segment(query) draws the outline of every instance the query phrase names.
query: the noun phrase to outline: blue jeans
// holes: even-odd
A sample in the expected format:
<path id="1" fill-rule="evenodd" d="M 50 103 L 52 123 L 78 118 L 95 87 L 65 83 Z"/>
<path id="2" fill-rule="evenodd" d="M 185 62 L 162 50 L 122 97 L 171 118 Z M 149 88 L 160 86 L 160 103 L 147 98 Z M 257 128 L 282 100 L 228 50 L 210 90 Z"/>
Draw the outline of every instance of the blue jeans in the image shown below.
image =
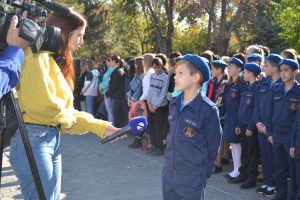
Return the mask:
<path id="1" fill-rule="evenodd" d="M 108 116 L 108 121 L 111 122 L 112 122 L 113 126 L 118 127 L 118 128 L 122 127 L 123 119 L 123 101 L 121 100 L 105 97 L 104 100 Z"/>
<path id="2" fill-rule="evenodd" d="M 94 106 L 95 96 L 86 96 L 85 103 L 86 101 L 86 112 L 90 113 L 90 114 L 94 115 L 95 111 L 94 113 Z"/>
<path id="3" fill-rule="evenodd" d="M 44 191 L 47 200 L 59 200 L 60 193 L 61 189 L 61 174 L 62 170 L 61 163 L 61 156 L 59 144 L 60 142 L 60 135 L 59 130 L 55 127 L 36 125 L 30 124 L 26 124 L 26 128 L 31 146 L 37 166 Z M 10 157 L 9 157 L 11 165 L 15 173 L 18 178 L 20 184 L 21 190 L 24 200 L 38 200 L 38 196 L 31 171 L 25 151 L 19 129 L 18 129 L 14 135 L 11 140 L 10 153 Z"/>

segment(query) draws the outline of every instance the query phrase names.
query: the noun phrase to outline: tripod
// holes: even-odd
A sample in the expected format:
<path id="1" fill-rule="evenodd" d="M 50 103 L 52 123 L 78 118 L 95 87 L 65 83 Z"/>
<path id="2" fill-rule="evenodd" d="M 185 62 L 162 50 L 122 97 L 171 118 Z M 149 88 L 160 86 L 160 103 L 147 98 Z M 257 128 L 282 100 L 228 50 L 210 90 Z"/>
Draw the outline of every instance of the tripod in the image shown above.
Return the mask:
<path id="1" fill-rule="evenodd" d="M 8 106 L 12 106 L 14 111 L 15 116 L 17 120 L 17 125 L 19 128 L 22 139 L 31 170 L 34 181 L 37 191 L 40 200 L 46 200 L 44 192 L 38 171 L 32 150 L 30 144 L 28 137 L 28 136 L 22 116 L 22 114 L 18 103 L 16 91 L 13 90 L 4 96 L 1 100 L 1 109 L 0 107 L 1 112 L 0 117 L 1 115 L 0 128 L 0 183 L 1 185 L 1 180 L 2 164 L 5 138 L 5 133 L 7 129 L 7 112 Z"/>

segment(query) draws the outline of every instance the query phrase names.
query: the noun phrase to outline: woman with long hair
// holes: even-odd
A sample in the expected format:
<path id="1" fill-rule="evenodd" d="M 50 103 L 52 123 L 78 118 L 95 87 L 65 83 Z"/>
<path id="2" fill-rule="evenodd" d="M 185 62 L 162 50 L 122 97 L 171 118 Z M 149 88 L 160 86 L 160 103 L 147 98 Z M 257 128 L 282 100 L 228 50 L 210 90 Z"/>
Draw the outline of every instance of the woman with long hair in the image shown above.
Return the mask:
<path id="1" fill-rule="evenodd" d="M 46 200 L 58 200 L 60 195 L 62 170 L 61 162 L 60 141 L 60 132 L 76 134 L 81 134 L 89 132 L 93 132 L 100 137 L 104 137 L 110 135 L 119 129 L 112 126 L 107 122 L 95 119 L 92 115 L 75 110 L 73 106 L 74 75 L 74 71 L 72 54 L 84 43 L 83 38 L 87 24 L 85 18 L 76 12 L 71 10 L 70 15 L 66 16 L 61 14 L 53 13 L 48 16 L 46 24 L 50 26 L 55 26 L 60 28 L 62 33 L 61 44 L 58 54 L 65 58 L 65 62 L 60 67 L 56 62 L 54 53 L 46 52 L 41 52 L 34 54 L 28 49 L 25 53 L 26 59 L 23 65 L 20 80 L 20 84 L 18 88 L 19 101 L 28 135 L 39 173 L 45 194 Z M 38 198 L 33 179 L 27 159 L 19 130 L 17 130 L 11 140 L 10 161 L 12 167 L 19 181 L 24 200 L 34 200 Z"/>

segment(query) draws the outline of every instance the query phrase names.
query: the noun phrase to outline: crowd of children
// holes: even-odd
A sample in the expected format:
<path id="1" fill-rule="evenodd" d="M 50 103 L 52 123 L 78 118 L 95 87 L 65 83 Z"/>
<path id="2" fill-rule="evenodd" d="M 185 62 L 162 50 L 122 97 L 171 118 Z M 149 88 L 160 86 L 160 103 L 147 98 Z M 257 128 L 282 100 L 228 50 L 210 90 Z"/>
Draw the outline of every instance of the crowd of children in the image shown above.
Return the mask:
<path id="1" fill-rule="evenodd" d="M 280 200 L 281 199 L 300 200 L 300 100 L 299 69 L 299 57 L 295 50 L 288 49 L 279 54 L 271 53 L 266 46 L 252 45 L 245 50 L 245 56 L 242 52 L 229 57 L 225 56 L 221 58 L 210 51 L 206 51 L 200 56 L 189 54 L 182 56 L 178 53 L 173 53 L 167 57 L 162 54 L 146 54 L 142 57 L 126 59 L 125 65 L 118 56 L 109 56 L 105 63 L 116 66 L 108 66 L 107 71 L 100 71 L 100 92 L 104 97 L 104 102 L 111 99 L 106 92 L 109 88 L 113 91 L 123 90 L 124 80 L 123 76 L 129 78 L 130 83 L 124 95 L 120 92 L 114 96 L 119 97 L 116 115 L 121 116 L 120 111 L 129 113 L 129 118 L 139 115 L 148 116 L 149 126 L 147 132 L 149 137 L 146 146 L 148 154 L 153 156 L 166 155 L 166 164 L 163 174 L 164 199 L 196 198 L 204 195 L 200 193 L 195 193 L 175 187 L 176 182 L 196 181 L 194 187 L 205 188 L 206 178 L 210 176 L 213 170 L 217 173 L 223 171 L 222 164 L 228 163 L 230 150 L 233 164 L 233 169 L 224 176 L 230 184 L 239 183 L 241 189 L 256 187 L 259 173 L 258 168 L 260 162 L 262 166 L 263 182 L 257 189 L 257 193 Z M 198 184 L 196 180 L 185 179 L 184 174 L 193 175 L 193 170 L 195 175 L 204 176 Z M 136 138 L 128 147 L 135 148 L 142 147 L 142 138 Z M 202 170 L 201 165 L 207 166 L 207 172 L 199 174 Z M 119 70 L 118 75 L 111 79 L 115 69 Z M 207 154 L 206 159 L 201 160 L 201 153 Z M 214 115 L 214 108 L 218 108 L 218 116 Z M 289 191 L 287 181 L 289 177 L 291 182 Z M 85 81 L 91 81 L 92 76 L 87 76 Z M 87 83 L 83 84 L 81 77 L 81 87 L 85 88 Z M 121 105 L 130 107 L 127 111 Z M 105 108 L 113 104 L 105 103 Z M 216 150 L 216 144 L 219 148 L 218 154 Z M 110 121 L 116 117 L 108 117 Z M 220 124 L 223 130 L 222 138 L 221 131 Z M 190 72 L 189 77 L 185 74 Z M 172 172 L 176 169 L 177 173 Z"/>

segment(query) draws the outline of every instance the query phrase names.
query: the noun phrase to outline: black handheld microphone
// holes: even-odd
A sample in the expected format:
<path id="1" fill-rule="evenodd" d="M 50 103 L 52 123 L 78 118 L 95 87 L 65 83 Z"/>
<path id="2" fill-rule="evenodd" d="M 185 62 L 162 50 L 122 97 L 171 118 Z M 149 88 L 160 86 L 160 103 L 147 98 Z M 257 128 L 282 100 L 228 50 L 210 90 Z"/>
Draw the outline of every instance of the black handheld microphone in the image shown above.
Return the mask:
<path id="1" fill-rule="evenodd" d="M 107 137 L 101 140 L 101 144 L 102 142 L 103 144 L 109 142 L 113 140 L 130 132 L 131 133 L 134 135 L 138 135 L 140 134 L 147 128 L 148 124 L 147 120 L 145 117 L 141 116 L 137 117 L 136 117 L 129 121 L 128 125 L 123 128 L 120 130 L 114 133 L 114 134 Z"/>
<path id="2" fill-rule="evenodd" d="M 58 3 L 51 0 L 36 0 L 36 2 L 37 2 L 49 9 L 55 12 L 63 15 L 68 16 L 70 13 L 71 12 L 69 8 L 63 5 Z"/>

